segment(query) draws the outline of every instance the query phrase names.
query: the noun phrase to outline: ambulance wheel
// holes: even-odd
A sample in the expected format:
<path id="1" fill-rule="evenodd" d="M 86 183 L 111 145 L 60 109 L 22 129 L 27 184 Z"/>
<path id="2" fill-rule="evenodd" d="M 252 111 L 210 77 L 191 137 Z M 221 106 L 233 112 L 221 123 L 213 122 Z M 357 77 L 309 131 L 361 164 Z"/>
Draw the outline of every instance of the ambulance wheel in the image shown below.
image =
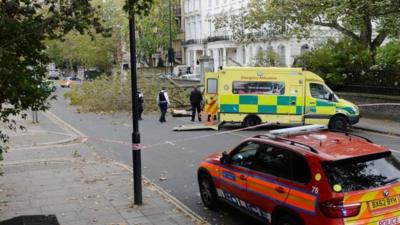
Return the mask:
<path id="1" fill-rule="evenodd" d="M 261 120 L 256 116 L 248 116 L 248 118 L 247 116 L 243 122 L 243 127 L 252 127 L 260 124 L 261 122 Z"/>
<path id="2" fill-rule="evenodd" d="M 289 215 L 285 215 L 280 217 L 279 217 L 276 223 L 274 224 L 277 225 L 299 225 L 303 224 L 294 217 Z"/>
<path id="3" fill-rule="evenodd" d="M 218 205 L 219 205 L 217 192 L 216 191 L 214 184 L 210 175 L 204 172 L 203 172 L 201 173 L 200 173 L 198 178 L 200 193 L 203 204 L 208 208 L 213 209 L 217 209 Z"/>
<path id="4" fill-rule="evenodd" d="M 329 129 L 335 130 L 346 131 L 349 125 L 348 121 L 347 120 L 344 116 L 335 116 L 331 118 L 329 125 Z"/>

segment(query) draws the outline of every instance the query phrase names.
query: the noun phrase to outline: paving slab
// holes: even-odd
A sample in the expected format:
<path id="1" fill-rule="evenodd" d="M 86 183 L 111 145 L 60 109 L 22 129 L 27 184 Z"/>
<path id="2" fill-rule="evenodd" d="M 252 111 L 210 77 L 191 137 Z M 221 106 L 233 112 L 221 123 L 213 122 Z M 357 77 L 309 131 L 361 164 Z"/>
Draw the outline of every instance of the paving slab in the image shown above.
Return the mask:
<path id="1" fill-rule="evenodd" d="M 353 125 L 354 128 L 359 129 L 375 132 L 393 135 L 398 136 L 400 136 L 400 123 L 392 120 L 375 119 L 369 118 L 361 118 L 358 124 Z"/>

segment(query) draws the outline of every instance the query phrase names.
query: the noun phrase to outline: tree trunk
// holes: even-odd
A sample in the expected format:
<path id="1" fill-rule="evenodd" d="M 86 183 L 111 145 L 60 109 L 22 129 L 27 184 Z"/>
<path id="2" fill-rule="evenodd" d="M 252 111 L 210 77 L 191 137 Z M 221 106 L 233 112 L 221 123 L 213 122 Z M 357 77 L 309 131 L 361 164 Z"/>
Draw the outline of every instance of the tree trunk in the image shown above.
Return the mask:
<path id="1" fill-rule="evenodd" d="M 378 46 L 379 48 L 388 35 L 386 32 L 380 32 L 376 37 L 371 43 L 369 47 L 370 53 L 371 51 L 371 55 L 374 65 L 376 61 L 376 57 Z"/>
<path id="2" fill-rule="evenodd" d="M 367 49 L 372 45 L 372 26 L 370 17 L 367 15 L 366 14 L 363 18 L 364 25 L 364 29 L 362 31 L 360 35 L 360 37 L 362 41 L 363 46 Z"/>

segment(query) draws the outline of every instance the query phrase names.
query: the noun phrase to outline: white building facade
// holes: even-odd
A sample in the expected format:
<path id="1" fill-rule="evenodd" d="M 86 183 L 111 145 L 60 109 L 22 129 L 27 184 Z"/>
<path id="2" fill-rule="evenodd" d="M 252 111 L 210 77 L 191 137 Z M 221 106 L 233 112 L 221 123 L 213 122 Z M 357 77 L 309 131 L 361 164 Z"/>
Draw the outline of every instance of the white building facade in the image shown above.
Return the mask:
<path id="1" fill-rule="evenodd" d="M 216 30 L 212 21 L 217 16 L 222 14 L 231 15 L 239 15 L 243 9 L 247 6 L 249 0 L 182 0 L 183 21 L 182 25 L 185 31 L 184 56 L 184 63 L 192 68 L 196 68 L 199 63 L 198 59 L 204 55 L 212 57 L 214 61 L 214 69 L 226 66 L 235 66 L 239 65 L 250 66 L 254 63 L 254 58 L 259 51 L 265 51 L 272 50 L 279 54 L 281 65 L 290 67 L 297 56 L 319 44 L 325 40 L 328 36 L 332 36 L 331 32 L 326 30 L 322 38 L 312 40 L 299 40 L 294 38 L 290 39 L 251 43 L 246 45 L 242 45 L 232 40 L 229 30 Z"/>

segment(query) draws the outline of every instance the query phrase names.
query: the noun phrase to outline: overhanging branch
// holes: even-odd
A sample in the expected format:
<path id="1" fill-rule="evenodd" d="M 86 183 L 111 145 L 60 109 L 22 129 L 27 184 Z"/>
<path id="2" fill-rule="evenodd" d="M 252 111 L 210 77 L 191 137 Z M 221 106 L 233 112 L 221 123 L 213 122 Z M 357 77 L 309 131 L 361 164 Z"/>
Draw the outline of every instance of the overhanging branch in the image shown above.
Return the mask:
<path id="1" fill-rule="evenodd" d="M 386 38 L 388 35 L 389 34 L 385 31 L 382 31 L 382 32 L 377 35 L 377 36 L 373 41 L 371 45 L 372 48 L 376 48 L 380 46 Z"/>
<path id="2" fill-rule="evenodd" d="M 357 41 L 360 41 L 360 37 L 356 34 L 353 32 L 341 26 L 336 22 L 330 22 L 314 21 L 314 24 L 320 26 L 329 27 L 335 29 L 340 32 L 348 36 Z"/>

